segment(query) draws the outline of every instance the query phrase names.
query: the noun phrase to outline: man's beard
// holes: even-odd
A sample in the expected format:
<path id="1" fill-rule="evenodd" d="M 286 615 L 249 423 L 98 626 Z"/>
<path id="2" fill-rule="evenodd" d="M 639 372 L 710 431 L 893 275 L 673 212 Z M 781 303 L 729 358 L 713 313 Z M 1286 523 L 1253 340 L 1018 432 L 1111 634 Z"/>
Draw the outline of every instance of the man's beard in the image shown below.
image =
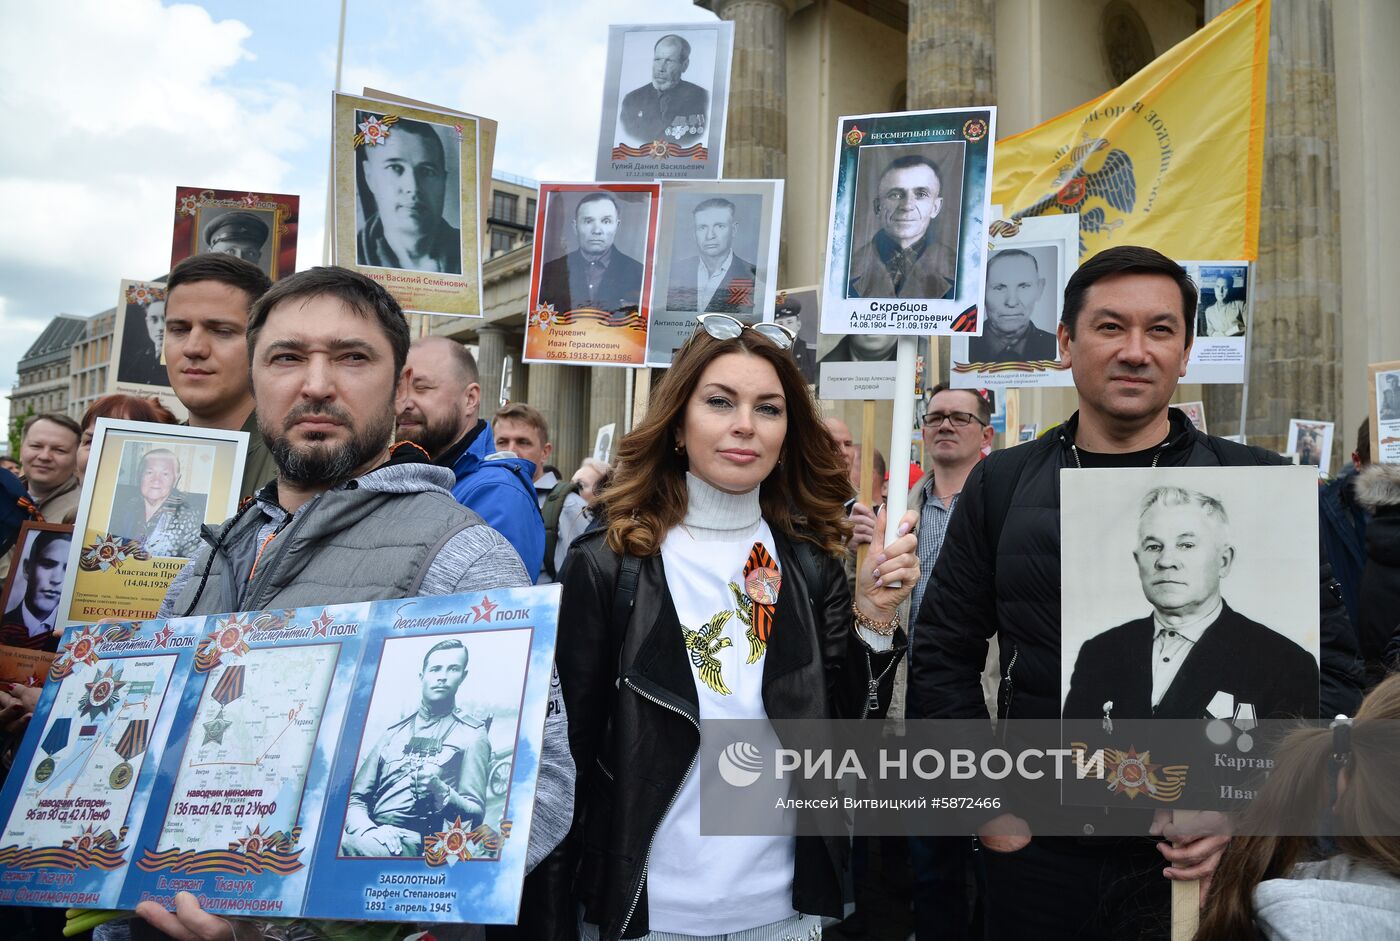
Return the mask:
<path id="1" fill-rule="evenodd" d="M 356 430 L 351 414 L 339 406 L 328 403 L 306 403 L 296 406 L 284 419 L 282 433 L 275 435 L 259 421 L 259 429 L 278 467 L 280 478 L 289 483 L 335 485 L 353 476 L 356 470 L 383 451 L 392 434 L 395 414 L 391 399 L 384 410 L 361 429 Z M 328 416 L 353 431 L 351 439 L 341 444 L 298 450 L 286 436 L 285 431 L 298 421 L 310 415 Z"/>
<path id="2" fill-rule="evenodd" d="M 435 460 L 460 438 L 464 432 L 459 428 L 454 416 L 446 416 L 440 420 L 434 420 L 423 414 L 418 430 L 411 432 L 399 431 L 399 439 L 410 441 L 421 447 Z"/>

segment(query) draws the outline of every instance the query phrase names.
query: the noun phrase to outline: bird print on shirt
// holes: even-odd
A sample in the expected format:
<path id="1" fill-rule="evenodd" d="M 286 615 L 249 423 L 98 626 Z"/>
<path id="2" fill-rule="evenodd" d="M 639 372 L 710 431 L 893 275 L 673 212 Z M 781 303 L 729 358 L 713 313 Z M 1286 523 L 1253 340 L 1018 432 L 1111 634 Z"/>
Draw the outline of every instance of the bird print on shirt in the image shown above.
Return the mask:
<path id="1" fill-rule="evenodd" d="M 686 647 L 702 681 L 712 690 L 721 695 L 731 695 L 731 691 L 724 682 L 721 673 L 722 665 L 715 655 L 720 651 L 732 646 L 732 640 L 720 634 L 734 612 L 730 610 L 724 610 L 712 616 L 706 624 L 697 631 L 682 626 Z"/>

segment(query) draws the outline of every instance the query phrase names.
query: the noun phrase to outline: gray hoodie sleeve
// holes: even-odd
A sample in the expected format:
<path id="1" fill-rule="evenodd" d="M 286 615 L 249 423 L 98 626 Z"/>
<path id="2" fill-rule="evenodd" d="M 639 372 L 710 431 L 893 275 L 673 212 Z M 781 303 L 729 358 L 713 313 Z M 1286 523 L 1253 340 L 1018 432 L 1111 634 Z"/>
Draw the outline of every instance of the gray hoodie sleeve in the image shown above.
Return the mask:
<path id="1" fill-rule="evenodd" d="M 563 840 L 572 823 L 575 775 L 575 767 L 567 738 L 567 719 L 556 670 L 553 674 L 542 743 L 533 822 L 526 857 L 527 872 L 531 870 Z M 422 595 L 438 595 L 501 588 L 529 587 L 531 583 L 516 551 L 499 533 L 485 525 L 474 525 L 456 534 L 447 541 L 430 564 L 420 588 Z"/>

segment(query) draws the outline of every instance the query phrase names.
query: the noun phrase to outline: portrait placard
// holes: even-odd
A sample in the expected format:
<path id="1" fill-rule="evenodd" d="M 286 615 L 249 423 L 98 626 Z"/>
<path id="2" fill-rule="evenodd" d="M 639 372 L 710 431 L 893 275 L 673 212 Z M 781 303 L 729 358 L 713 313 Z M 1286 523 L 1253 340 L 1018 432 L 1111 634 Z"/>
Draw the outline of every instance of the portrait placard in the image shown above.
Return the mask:
<path id="1" fill-rule="evenodd" d="M 248 438 L 248 433 L 102 418 L 97 420 L 88 467 L 81 493 L 59 611 L 60 625 L 95 622 L 105 618 L 145 620 L 155 617 L 170 582 L 202 545 L 201 525 L 218 525 L 236 512 Z"/>
<path id="2" fill-rule="evenodd" d="M 833 334 L 980 334 L 984 284 L 996 110 L 990 107 L 841 117 L 838 121 L 827 257 L 823 281 L 822 332 Z"/>
<path id="3" fill-rule="evenodd" d="M 476 120 L 457 113 L 337 93 L 334 97 L 335 263 L 371 277 L 391 292 L 407 312 L 473 317 L 481 315 L 478 126 Z"/>
<path id="4" fill-rule="evenodd" d="M 255 264 L 274 280 L 295 272 L 298 227 L 299 196 L 179 186 L 176 190 L 171 268 L 187 257 L 205 253 L 229 254 Z"/>
<path id="5" fill-rule="evenodd" d="M 1246 735 L 1260 720 L 1318 716 L 1320 661 L 1317 486 L 1313 471 L 1295 466 L 1065 469 L 1060 474 L 1062 571 L 1061 698 L 1067 735 L 1093 749 L 1110 746 L 1124 757 L 1110 776 L 1108 789 L 1099 781 L 1069 802 L 1126 806 L 1136 796 L 1138 806 L 1171 807 L 1180 796 L 1159 766 L 1181 759 L 1179 737 L 1154 742 L 1153 720 L 1198 722 L 1193 749 L 1219 750 L 1227 759 L 1253 747 Z M 1205 775 L 1199 755 L 1192 755 L 1197 786 Z M 1204 767 L 1219 766 L 1207 756 Z"/>
<path id="6" fill-rule="evenodd" d="M 73 525 L 26 520 L 22 522 L 12 551 L 10 572 L 6 573 L 0 603 L 3 619 L 0 623 L 0 646 L 52 651 L 56 647 L 58 611 L 70 553 Z M 15 682 L 0 667 L 0 681 Z"/>
<path id="7" fill-rule="evenodd" d="M 819 308 L 820 288 L 816 285 L 780 290 L 775 298 L 774 321 L 792 331 L 796 337 L 792 350 L 793 357 L 808 384 L 814 387 L 818 382 L 818 373 L 816 352 L 819 344 L 820 312 Z"/>
<path id="8" fill-rule="evenodd" d="M 112 366 L 108 368 L 106 392 L 156 397 L 179 418 L 186 416 L 186 409 L 176 396 L 170 383 L 164 358 L 164 346 L 166 311 L 166 289 L 163 283 L 135 280 L 123 280 L 120 284 L 114 321 L 112 347 Z"/>
<path id="9" fill-rule="evenodd" d="M 542 183 L 539 192 L 523 361 L 588 365 L 640 366 L 645 363 L 660 189 L 655 183 Z"/>
<path id="10" fill-rule="evenodd" d="M 1296 464 L 1316 466 L 1320 476 L 1327 476 L 1329 471 L 1335 424 L 1331 422 L 1299 419 L 1290 419 L 1286 448 L 1286 452 L 1296 455 Z"/>
<path id="11" fill-rule="evenodd" d="M 781 180 L 735 181 L 727 180 L 712 182 L 662 182 L 649 325 L 647 331 L 647 366 L 669 367 L 676 351 L 694 334 L 699 313 L 725 313 L 747 323 L 772 320 L 784 186 Z"/>
<path id="12" fill-rule="evenodd" d="M 1183 383 L 1212 384 L 1243 384 L 1249 332 L 1253 322 L 1251 265 L 1245 261 L 1180 261 L 1199 292 L 1192 349 Z"/>
<path id="13" fill-rule="evenodd" d="M 826 400 L 894 399 L 898 392 L 895 381 L 896 373 L 897 336 L 888 334 L 861 335 L 855 334 L 840 336 L 822 333 L 819 337 L 818 353 L 819 397 Z M 927 337 L 919 337 L 915 374 L 917 395 L 922 393 L 922 383 L 929 358 L 929 342 Z"/>
<path id="14" fill-rule="evenodd" d="M 593 459 L 606 463 L 610 462 L 616 430 L 616 423 L 609 423 L 600 426 L 595 437 L 595 444 L 592 455 Z"/>
<path id="15" fill-rule="evenodd" d="M 1373 364 L 1368 367 L 1371 447 L 1372 459 L 1375 463 L 1400 464 L 1400 360 Z"/>
<path id="16" fill-rule="evenodd" d="M 597 153 L 597 179 L 613 181 L 647 181 L 659 179 L 717 179 L 722 176 L 724 140 L 734 28 L 730 20 L 706 23 L 610 25 L 603 101 Z"/>
<path id="17" fill-rule="evenodd" d="M 1048 387 L 1071 386 L 1074 380 L 1066 364 L 1060 363 L 1056 332 L 1063 307 L 1063 291 L 1078 264 L 1079 222 L 1077 214 L 1026 217 L 1014 223 L 996 219 L 990 227 L 984 298 L 986 315 L 981 336 L 955 335 L 951 340 L 950 386 L 961 389 Z"/>

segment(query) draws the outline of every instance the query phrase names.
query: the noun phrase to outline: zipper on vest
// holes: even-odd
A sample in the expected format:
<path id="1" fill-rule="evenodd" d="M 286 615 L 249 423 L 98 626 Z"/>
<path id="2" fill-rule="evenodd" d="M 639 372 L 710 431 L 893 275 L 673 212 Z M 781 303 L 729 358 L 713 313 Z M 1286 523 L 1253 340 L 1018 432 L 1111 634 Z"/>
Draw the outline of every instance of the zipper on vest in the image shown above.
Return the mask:
<path id="1" fill-rule="evenodd" d="M 638 906 L 648 871 L 650 854 L 656 832 L 674 805 L 685 782 L 693 771 L 699 756 L 698 745 L 686 772 L 652 831 L 648 839 L 646 852 L 640 877 L 637 884 L 635 893 L 618 933 L 619 938 L 624 934 Z M 622 681 L 627 687 L 645 699 L 685 718 L 694 725 L 698 734 L 700 730 L 698 719 L 682 709 L 640 689 L 628 678 L 624 677 Z"/>
<path id="2" fill-rule="evenodd" d="M 259 606 L 255 602 L 258 588 L 263 586 L 271 577 L 270 573 L 276 571 L 278 563 L 286 553 L 292 537 L 310 515 L 311 506 L 305 506 L 300 514 L 288 518 L 289 522 L 274 531 L 272 541 L 276 542 L 276 537 L 284 533 L 289 537 L 275 548 L 275 558 L 269 560 L 261 573 L 256 573 L 257 561 L 251 571 L 248 589 L 244 597 L 242 605 L 242 610 L 259 610 Z M 258 560 L 264 554 L 261 549 L 258 554 Z M 313 502 L 320 499 L 320 494 L 313 498 Z M 269 547 L 269 543 L 264 545 L 263 550 Z"/>

